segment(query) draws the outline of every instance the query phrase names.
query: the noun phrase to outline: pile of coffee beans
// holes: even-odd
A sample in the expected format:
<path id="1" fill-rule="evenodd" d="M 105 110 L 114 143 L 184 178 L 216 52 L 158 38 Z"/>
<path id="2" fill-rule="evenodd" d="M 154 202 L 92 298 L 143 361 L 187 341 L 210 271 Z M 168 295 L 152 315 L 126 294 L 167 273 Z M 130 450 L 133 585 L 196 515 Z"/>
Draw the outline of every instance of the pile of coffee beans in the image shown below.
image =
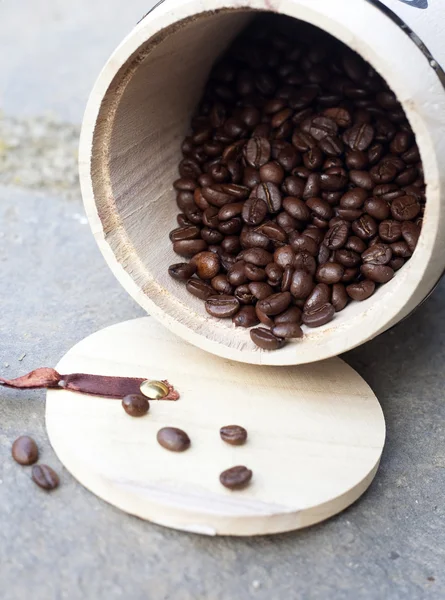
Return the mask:
<path id="1" fill-rule="evenodd" d="M 268 328 L 251 329 L 251 339 L 264 350 L 280 348 L 286 339 L 302 337 L 301 324 L 316 328 L 328 322 L 352 300 L 361 301 L 370 297 L 378 285 L 388 282 L 414 252 L 421 228 L 425 202 L 423 170 L 415 138 L 401 106 L 383 79 L 355 53 L 324 32 L 298 22 L 268 15 L 266 24 L 259 18 L 243 32 L 212 72 L 196 115 L 192 120 L 192 130 L 182 143 L 183 160 L 179 164 L 180 178 L 174 182 L 180 213 L 177 217 L 178 227 L 169 233 L 175 253 L 189 260 L 169 267 L 170 277 L 186 283 L 187 291 L 204 301 L 207 313 L 218 318 L 231 318 L 236 326 L 251 327 L 261 323 Z"/>

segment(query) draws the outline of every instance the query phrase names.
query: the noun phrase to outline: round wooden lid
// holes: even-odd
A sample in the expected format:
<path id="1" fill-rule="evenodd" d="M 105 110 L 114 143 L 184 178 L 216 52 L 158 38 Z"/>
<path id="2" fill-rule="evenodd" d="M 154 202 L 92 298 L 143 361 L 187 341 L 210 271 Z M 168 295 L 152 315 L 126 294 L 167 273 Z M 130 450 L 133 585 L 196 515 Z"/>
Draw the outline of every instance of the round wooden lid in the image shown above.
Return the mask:
<path id="1" fill-rule="evenodd" d="M 84 372 L 94 374 L 168 379 L 182 395 L 178 402 L 152 401 L 147 416 L 135 419 L 126 414 L 119 401 L 83 395 L 63 390 L 49 390 L 47 394 L 46 423 L 50 440 L 60 460 L 77 480 L 99 497 L 129 513 L 169 527 L 210 535 L 258 535 L 294 530 L 322 521 L 349 506 L 367 489 L 377 470 L 385 439 L 385 424 L 381 408 L 371 389 L 354 370 L 338 358 L 299 367 L 254 366 L 222 359 L 195 348 L 165 329 L 149 316 L 111 326 L 88 337 L 72 348 L 58 364 L 57 369 L 61 373 Z M 164 426 L 178 427 L 186 431 L 191 440 L 191 447 L 183 453 L 170 452 L 158 444 L 155 434 Z M 244 465 L 253 471 L 252 481 L 244 490 L 231 491 L 220 485 L 219 476 L 222 471 L 236 465 Z M 249 431 L 246 445 L 232 446 L 220 440 L 219 428 L 231 424 L 241 425 Z"/>

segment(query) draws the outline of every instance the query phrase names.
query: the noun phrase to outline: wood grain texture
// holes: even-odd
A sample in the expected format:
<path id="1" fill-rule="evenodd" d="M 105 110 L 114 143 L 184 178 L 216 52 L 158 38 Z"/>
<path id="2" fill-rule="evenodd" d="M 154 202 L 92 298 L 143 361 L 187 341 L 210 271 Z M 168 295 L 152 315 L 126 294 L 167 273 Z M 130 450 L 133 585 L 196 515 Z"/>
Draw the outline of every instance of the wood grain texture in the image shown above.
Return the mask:
<path id="1" fill-rule="evenodd" d="M 380 406 L 372 391 L 356 372 L 338 358 L 302 367 L 249 366 L 212 356 L 177 338 L 151 318 L 147 317 L 112 326 L 90 336 L 71 349 L 56 367 L 63 372 L 83 371 L 106 375 L 134 376 L 170 380 L 182 394 L 178 402 L 152 401 L 148 415 L 138 419 L 129 417 L 123 410 L 120 401 L 82 395 L 64 390 L 49 390 L 47 396 L 46 422 L 50 441 L 63 464 L 81 483 L 101 498 L 129 513 L 165 526 L 212 535 L 258 535 L 298 529 L 326 519 L 350 505 L 367 489 L 377 470 L 385 438 L 385 424 Z M 165 425 L 185 429 L 191 439 L 191 448 L 182 454 L 168 452 L 156 442 L 156 432 Z M 247 465 L 254 473 L 251 484 L 243 491 L 231 492 L 219 484 L 219 472 L 239 464 Z M 237 423 L 248 429 L 248 442 L 237 448 L 224 443 L 219 436 L 219 427 Z"/>
<path id="2" fill-rule="evenodd" d="M 229 359 L 254 364 L 289 365 L 307 363 L 337 355 L 374 337 L 410 313 L 435 285 L 445 266 L 445 203 L 440 201 L 445 183 L 445 171 L 438 166 L 445 160 L 445 93 L 436 75 L 417 46 L 383 13 L 364 0 L 337 2 L 330 0 L 249 0 L 241 6 L 231 0 L 170 0 L 159 6 L 142 21 L 117 49 L 104 68 L 94 88 L 85 114 L 80 149 L 80 177 L 85 205 L 93 233 L 111 269 L 123 286 L 144 309 L 181 337 L 208 351 Z M 274 353 L 265 352 L 255 347 L 247 331 L 209 317 L 202 302 L 188 294 L 183 286 L 167 276 L 168 265 L 178 261 L 168 238 L 168 232 L 176 226 L 175 216 L 177 212 L 172 185 L 177 176 L 181 142 L 212 64 L 256 10 L 267 10 L 299 18 L 323 28 L 361 54 L 384 76 L 399 98 L 416 134 L 424 165 L 428 199 L 422 233 L 414 255 L 393 279 L 364 302 L 351 304 L 324 327 L 308 331 L 304 339 L 293 341 Z"/>

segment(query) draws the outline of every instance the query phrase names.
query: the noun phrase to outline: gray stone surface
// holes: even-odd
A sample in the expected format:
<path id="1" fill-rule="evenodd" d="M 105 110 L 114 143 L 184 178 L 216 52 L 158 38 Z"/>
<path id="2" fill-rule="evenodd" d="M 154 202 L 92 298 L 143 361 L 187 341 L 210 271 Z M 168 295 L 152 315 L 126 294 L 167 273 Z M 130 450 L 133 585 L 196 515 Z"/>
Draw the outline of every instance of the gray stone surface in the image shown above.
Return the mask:
<path id="1" fill-rule="evenodd" d="M 445 515 L 443 499 L 445 484 L 444 384 L 445 283 L 410 320 L 344 357 L 364 376 L 379 397 L 387 420 L 388 438 L 378 477 L 361 500 L 338 517 L 302 532 L 254 539 L 213 539 L 168 530 L 123 514 L 83 489 L 61 466 L 48 443 L 44 425 L 44 392 L 0 390 L 0 579 L 2 600 L 117 599 L 148 600 L 362 600 L 439 599 L 445 597 Z M 38 187 L 31 182 L 26 161 L 16 160 L 25 150 L 15 147 L 15 167 L 20 185 L 0 186 L 0 263 L 1 269 L 0 374 L 11 377 L 43 365 L 53 366 L 73 344 L 99 328 L 143 314 L 111 276 L 95 245 L 86 222 L 74 179 L 66 191 L 53 184 L 53 174 Z M 0 93 L 8 121 L 39 123 L 50 108 L 59 124 L 69 119 L 77 127 L 85 97 L 98 68 L 116 42 L 146 9 L 145 2 L 108 0 L 78 0 L 69 7 L 63 0 L 20 0 L 4 0 L 0 5 Z M 42 459 L 61 473 L 62 487 L 49 495 L 32 485 L 29 469 L 15 465 L 10 457 L 11 441 L 24 432 L 34 435 L 41 449 Z M 38 70 L 51 55 L 55 69 Z M 42 80 L 47 76 L 57 97 L 47 92 Z M 81 66 L 73 45 L 80 46 Z"/>

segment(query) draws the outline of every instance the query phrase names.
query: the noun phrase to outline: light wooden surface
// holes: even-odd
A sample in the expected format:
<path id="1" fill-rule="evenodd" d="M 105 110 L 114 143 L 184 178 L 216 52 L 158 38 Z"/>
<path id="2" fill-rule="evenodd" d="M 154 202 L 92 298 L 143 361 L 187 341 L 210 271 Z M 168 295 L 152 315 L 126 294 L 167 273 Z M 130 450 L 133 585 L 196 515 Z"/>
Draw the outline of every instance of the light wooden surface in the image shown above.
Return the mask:
<path id="1" fill-rule="evenodd" d="M 166 526 L 204 534 L 257 535 L 298 529 L 326 519 L 350 505 L 366 490 L 376 473 L 385 438 L 385 424 L 380 406 L 372 391 L 356 372 L 338 358 L 307 366 L 289 367 L 249 366 L 212 356 L 177 338 L 151 318 L 147 317 L 112 326 L 90 336 L 71 349 L 56 367 L 61 372 L 89 372 L 106 375 L 134 376 L 170 380 L 182 395 L 178 402 L 152 401 L 149 413 L 141 418 L 128 417 L 119 401 L 82 395 L 62 390 L 49 390 L 47 396 L 46 421 L 50 441 L 63 464 L 86 487 L 103 499 L 129 513 Z M 156 432 L 163 426 L 178 426 L 188 433 L 192 442 L 189 450 L 179 455 L 158 446 Z M 219 472 L 241 463 L 251 468 L 254 474 L 251 484 L 243 491 L 229 491 L 219 484 Z M 248 442 L 239 448 L 228 445 L 219 438 L 219 427 L 237 423 L 248 430 Z"/>
<path id="2" fill-rule="evenodd" d="M 445 265 L 445 203 L 440 200 L 445 181 L 445 170 L 438 168 L 445 160 L 445 93 L 436 75 L 421 52 L 403 31 L 374 6 L 364 0 L 337 2 L 330 0 L 248 0 L 242 9 L 232 0 L 167 0 L 147 16 L 117 49 L 104 68 L 94 88 L 85 114 L 80 151 L 80 172 L 83 196 L 92 231 L 110 267 L 123 286 L 144 309 L 177 334 L 199 347 L 223 357 L 253 364 L 303 364 L 337 355 L 370 339 L 404 317 L 419 304 L 437 281 Z M 176 225 L 175 216 L 177 212 L 172 185 L 180 158 L 180 144 L 212 63 L 253 14 L 250 10 L 271 10 L 308 21 L 326 30 L 362 54 L 387 80 L 403 105 L 414 129 L 424 162 L 428 200 L 422 233 L 414 255 L 392 280 L 364 302 L 352 303 L 325 326 L 308 331 L 305 339 L 294 341 L 269 354 L 256 348 L 245 330 L 209 317 L 202 302 L 188 294 L 183 286 L 167 276 L 168 265 L 177 261 L 167 234 Z"/>

